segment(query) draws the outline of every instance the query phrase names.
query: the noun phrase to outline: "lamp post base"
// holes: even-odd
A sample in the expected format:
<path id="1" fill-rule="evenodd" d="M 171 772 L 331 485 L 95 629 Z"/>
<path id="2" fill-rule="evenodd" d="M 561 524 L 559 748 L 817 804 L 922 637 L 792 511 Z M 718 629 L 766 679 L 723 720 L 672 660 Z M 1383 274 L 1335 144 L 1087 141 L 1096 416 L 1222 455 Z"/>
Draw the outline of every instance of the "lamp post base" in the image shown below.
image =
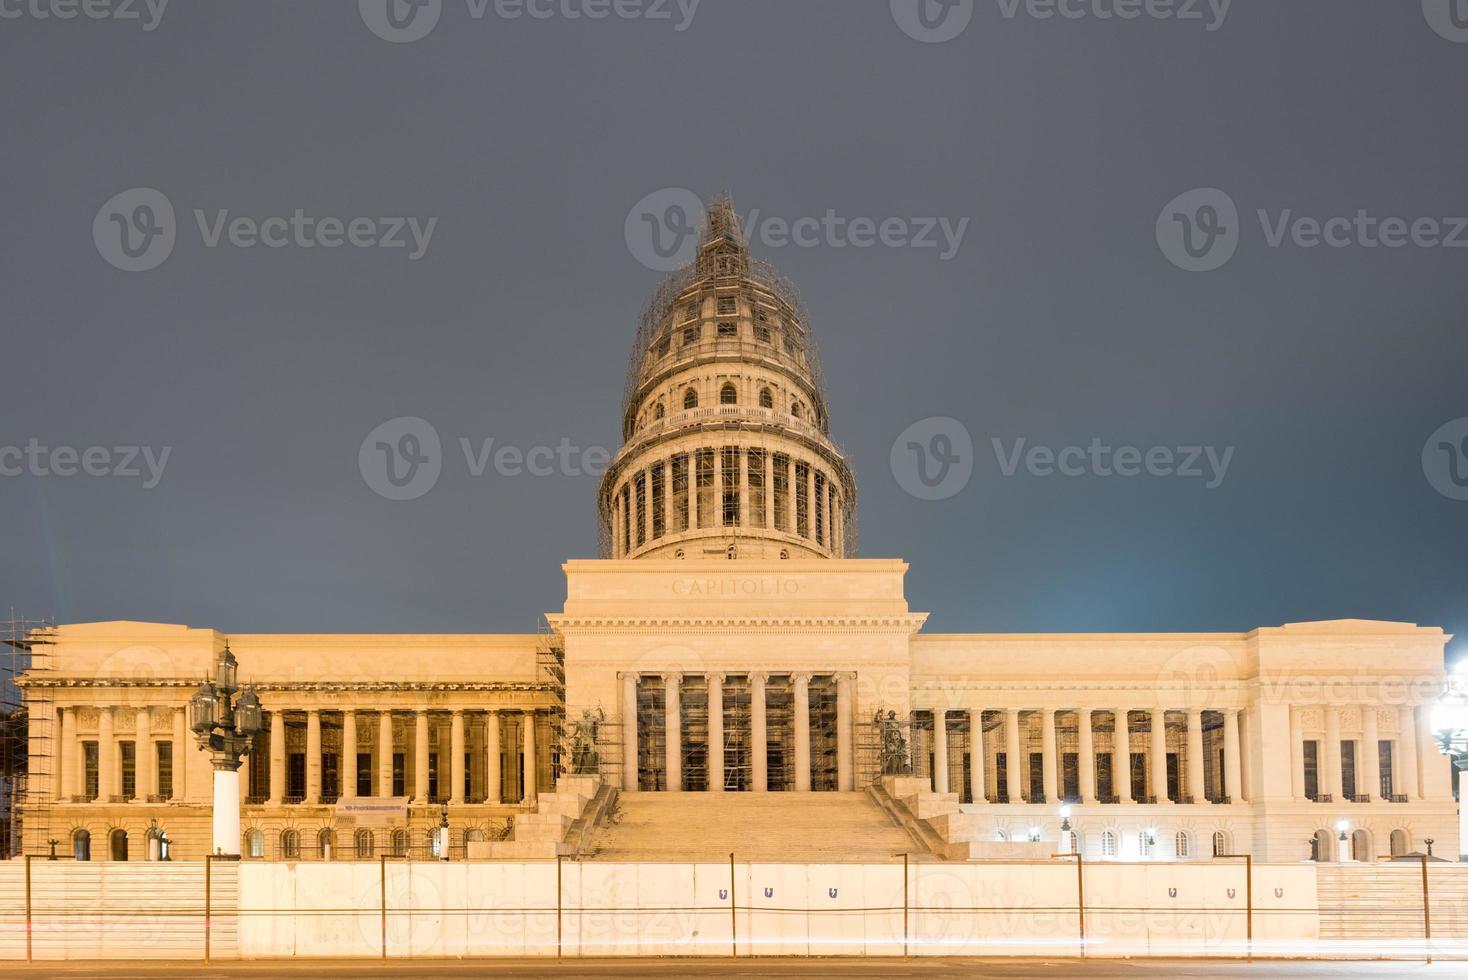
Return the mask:
<path id="1" fill-rule="evenodd" d="M 212 835 L 212 854 L 239 857 L 241 844 L 240 797 L 240 783 L 239 762 L 234 762 L 232 767 L 222 767 L 216 762 L 213 774 Z"/>

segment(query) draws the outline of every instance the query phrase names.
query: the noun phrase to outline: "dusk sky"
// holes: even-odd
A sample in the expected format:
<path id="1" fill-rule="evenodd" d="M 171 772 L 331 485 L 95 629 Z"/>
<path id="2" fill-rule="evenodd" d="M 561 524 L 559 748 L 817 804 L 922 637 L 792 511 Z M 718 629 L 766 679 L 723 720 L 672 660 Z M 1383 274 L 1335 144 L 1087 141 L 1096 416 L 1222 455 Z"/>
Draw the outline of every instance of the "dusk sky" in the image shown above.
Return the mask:
<path id="1" fill-rule="evenodd" d="M 1171 4 L 1174 16 L 1114 17 L 1115 0 L 1054 4 L 979 0 L 918 11 L 919 0 L 531 0 L 434 0 L 385 20 L 386 0 L 134 5 L 140 19 L 55 18 L 50 0 L 26 0 L 0 18 L 0 79 L 4 88 L 0 494 L 0 608 L 63 622 L 146 619 L 237 632 L 529 633 L 565 600 L 561 561 L 597 554 L 595 460 L 617 446 L 625 369 L 641 313 L 660 279 L 658 248 L 679 239 L 678 203 L 728 192 L 753 229 L 751 249 L 797 283 L 808 309 L 829 384 L 831 430 L 857 473 L 860 556 L 908 560 L 907 599 L 935 632 L 1226 631 L 1337 617 L 1408 621 L 1468 633 L 1468 125 L 1468 14 L 1447 1 L 1238 0 Z M 370 477 L 368 433 L 400 417 L 423 418 L 440 438 L 437 482 L 414 500 L 389 500 Z M 474 462 L 488 439 L 546 463 L 542 475 Z M 949 463 L 935 492 L 919 479 L 912 442 Z"/>

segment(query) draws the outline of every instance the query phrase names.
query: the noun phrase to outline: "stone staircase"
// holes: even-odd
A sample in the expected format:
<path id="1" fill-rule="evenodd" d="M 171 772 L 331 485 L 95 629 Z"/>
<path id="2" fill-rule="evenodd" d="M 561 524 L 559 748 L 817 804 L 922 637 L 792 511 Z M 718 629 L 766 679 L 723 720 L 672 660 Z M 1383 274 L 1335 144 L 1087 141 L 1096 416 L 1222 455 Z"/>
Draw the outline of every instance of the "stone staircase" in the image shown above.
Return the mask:
<path id="1" fill-rule="evenodd" d="M 1414 862 L 1384 862 L 1380 863 L 1322 863 L 1316 868 L 1321 940 L 1421 940 L 1424 932 L 1421 866 Z M 1468 866 L 1451 863 L 1430 863 L 1428 871 L 1433 939 L 1468 939 Z"/>
<path id="2" fill-rule="evenodd" d="M 884 776 L 869 789 L 874 802 L 902 827 L 932 855 L 949 860 L 1046 860 L 1055 850 L 1055 842 L 997 841 L 982 832 L 983 817 L 979 813 L 961 811 L 958 793 L 940 794 L 932 791 L 925 779 L 908 776 Z"/>
<path id="3" fill-rule="evenodd" d="M 593 829 L 616 798 L 616 790 L 602 785 L 596 776 L 561 776 L 555 791 L 538 795 L 535 811 L 515 816 L 511 837 L 503 841 L 471 842 L 466 850 L 469 860 L 527 860 L 580 856 L 592 838 Z"/>
<path id="4" fill-rule="evenodd" d="M 851 862 L 890 863 L 896 855 L 920 849 L 864 792 L 785 793 L 621 792 L 614 810 L 597 826 L 585 859 L 603 861 L 727 861 L 731 851 L 740 862 L 793 863 Z"/>

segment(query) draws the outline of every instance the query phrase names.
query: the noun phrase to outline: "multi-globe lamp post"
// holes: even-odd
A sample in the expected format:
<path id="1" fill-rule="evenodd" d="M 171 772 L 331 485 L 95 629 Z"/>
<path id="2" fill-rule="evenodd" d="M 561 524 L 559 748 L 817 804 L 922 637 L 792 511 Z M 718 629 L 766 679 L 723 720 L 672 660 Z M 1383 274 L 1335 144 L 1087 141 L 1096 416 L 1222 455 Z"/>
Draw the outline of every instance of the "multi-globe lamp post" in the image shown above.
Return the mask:
<path id="1" fill-rule="evenodd" d="M 241 842 L 240 815 L 241 794 L 239 769 L 262 725 L 262 713 L 259 701 L 252 688 L 241 690 L 238 684 L 238 663 L 227 644 L 214 661 L 214 678 L 201 684 L 190 700 L 190 723 L 200 749 L 210 752 L 213 768 L 212 855 L 239 857 Z"/>

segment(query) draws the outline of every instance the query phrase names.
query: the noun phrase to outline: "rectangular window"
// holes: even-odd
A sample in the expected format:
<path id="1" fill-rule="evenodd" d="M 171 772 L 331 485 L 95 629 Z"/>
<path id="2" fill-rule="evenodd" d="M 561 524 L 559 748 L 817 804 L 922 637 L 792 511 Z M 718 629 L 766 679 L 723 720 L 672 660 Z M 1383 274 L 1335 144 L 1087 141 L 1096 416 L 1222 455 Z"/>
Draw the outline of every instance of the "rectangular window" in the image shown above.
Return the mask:
<path id="1" fill-rule="evenodd" d="M 750 449 L 747 456 L 749 501 L 749 524 L 753 527 L 762 528 L 766 527 L 765 516 L 766 498 L 764 477 L 765 455 L 763 450 Z"/>
<path id="2" fill-rule="evenodd" d="M 1061 791 L 1063 799 L 1072 800 L 1079 799 L 1079 774 L 1078 753 L 1072 752 L 1063 752 L 1061 757 L 1062 765 L 1062 782 Z"/>
<path id="3" fill-rule="evenodd" d="M 336 753 L 323 753 L 321 757 L 322 775 L 322 796 L 324 801 L 334 801 L 340 797 L 340 769 L 339 764 L 340 756 Z"/>
<path id="4" fill-rule="evenodd" d="M 636 546 L 641 546 L 646 542 L 647 520 L 646 508 L 647 504 L 646 481 L 646 471 L 637 474 L 634 481 Z"/>
<path id="5" fill-rule="evenodd" d="M 99 758 L 98 743 L 94 741 L 83 742 L 84 768 L 84 795 L 89 800 L 96 800 L 99 795 Z"/>
<path id="6" fill-rule="evenodd" d="M 1146 753 L 1134 752 L 1130 754 L 1131 795 L 1134 800 L 1143 800 L 1146 796 Z"/>
<path id="7" fill-rule="evenodd" d="M 405 766 L 405 753 L 394 753 L 392 769 L 392 792 L 395 797 L 406 797 Z"/>
<path id="8" fill-rule="evenodd" d="M 774 525 L 776 530 L 789 532 L 789 457 L 781 454 L 776 454 L 773 458 L 772 489 L 774 500 Z"/>
<path id="9" fill-rule="evenodd" d="M 1044 800 L 1044 757 L 1042 752 L 1030 752 L 1029 757 L 1029 794 L 1028 798 L 1031 802 Z"/>
<path id="10" fill-rule="evenodd" d="M 737 297 L 733 296 L 720 296 L 717 300 L 717 311 L 718 315 L 723 316 L 733 315 L 737 313 Z"/>
<path id="11" fill-rule="evenodd" d="M 696 452 L 697 515 L 699 528 L 713 527 L 716 523 L 714 476 L 714 451 L 710 449 L 701 449 Z"/>
<path id="12" fill-rule="evenodd" d="M 808 464 L 797 462 L 795 468 L 796 534 L 802 537 L 810 538 L 808 486 L 809 470 Z"/>
<path id="13" fill-rule="evenodd" d="M 673 458 L 670 463 L 673 522 L 670 531 L 675 534 L 688 530 L 689 517 L 688 456 L 680 455 Z"/>
<path id="14" fill-rule="evenodd" d="M 666 513 L 665 508 L 665 464 L 657 463 L 652 468 L 652 519 L 651 523 L 653 539 L 661 538 L 666 531 L 665 520 Z"/>
<path id="15" fill-rule="evenodd" d="M 722 526 L 737 526 L 740 522 L 740 504 L 739 491 L 740 475 L 739 471 L 740 451 L 734 447 L 725 447 L 721 449 L 722 486 Z"/>
<path id="16" fill-rule="evenodd" d="M 373 785 L 372 754 L 365 752 L 358 752 L 356 760 L 356 791 L 358 796 L 369 797 L 374 795 Z"/>
<path id="17" fill-rule="evenodd" d="M 1114 800 L 1117 796 L 1116 788 L 1113 783 L 1112 772 L 1113 757 L 1110 752 L 1096 754 L 1095 765 L 1098 797 L 1103 800 Z"/>
<path id="18" fill-rule="evenodd" d="M 684 328 L 682 331 L 682 345 L 689 346 L 697 343 L 699 336 L 700 328 L 696 326 Z"/>
<path id="19" fill-rule="evenodd" d="M 1342 740 L 1341 745 L 1342 789 L 1344 797 L 1349 801 L 1354 799 L 1358 792 L 1356 777 L 1356 742 Z"/>
<path id="20" fill-rule="evenodd" d="M 1303 744 L 1304 778 L 1304 796 L 1313 801 L 1318 799 L 1320 795 L 1319 778 L 1319 742 L 1315 740 L 1305 740 Z"/>
<path id="21" fill-rule="evenodd" d="M 1382 740 L 1378 742 L 1379 760 L 1380 786 L 1380 794 L 1383 799 L 1390 800 L 1394 793 L 1393 742 L 1386 740 Z"/>
<path id="22" fill-rule="evenodd" d="M 173 799 L 173 745 L 171 741 L 161 741 L 156 744 L 157 795 L 165 799 Z"/>
<path id="23" fill-rule="evenodd" d="M 461 791 L 465 801 L 469 800 L 472 796 L 472 784 L 473 764 L 472 753 L 466 751 L 464 754 L 463 763 L 464 783 Z"/>
<path id="24" fill-rule="evenodd" d="M 1179 771 L 1180 761 L 1177 753 L 1168 753 L 1166 757 L 1167 779 L 1167 797 L 1175 802 L 1181 799 L 1180 770 Z"/>
<path id="25" fill-rule="evenodd" d="M 437 801 L 441 798 L 439 790 L 439 774 L 440 770 L 439 766 L 440 754 L 432 751 L 429 755 L 428 793 L 430 801 Z"/>
<path id="26" fill-rule="evenodd" d="M 660 358 L 665 357 L 669 354 L 671 338 L 665 335 L 657 344 L 655 349 L 656 355 Z"/>
<path id="27" fill-rule="evenodd" d="M 306 758 L 304 753 L 290 753 L 287 757 L 287 771 L 286 794 L 287 800 L 298 802 L 304 799 L 306 790 Z"/>
<path id="28" fill-rule="evenodd" d="M 996 755 L 995 773 L 996 777 L 996 803 L 1010 803 L 1008 797 L 1007 754 L 999 751 Z"/>
<path id="29" fill-rule="evenodd" d="M 737 337 L 737 324 L 730 322 L 722 322 L 718 324 L 717 330 L 719 338 L 732 338 Z"/>
<path id="30" fill-rule="evenodd" d="M 683 310 L 682 315 L 683 322 L 689 322 L 697 319 L 699 315 L 699 307 L 697 303 L 687 305 Z"/>
<path id="31" fill-rule="evenodd" d="M 118 746 L 119 751 L 121 794 L 125 800 L 132 800 L 136 798 L 136 743 L 132 741 L 119 741 Z"/>

